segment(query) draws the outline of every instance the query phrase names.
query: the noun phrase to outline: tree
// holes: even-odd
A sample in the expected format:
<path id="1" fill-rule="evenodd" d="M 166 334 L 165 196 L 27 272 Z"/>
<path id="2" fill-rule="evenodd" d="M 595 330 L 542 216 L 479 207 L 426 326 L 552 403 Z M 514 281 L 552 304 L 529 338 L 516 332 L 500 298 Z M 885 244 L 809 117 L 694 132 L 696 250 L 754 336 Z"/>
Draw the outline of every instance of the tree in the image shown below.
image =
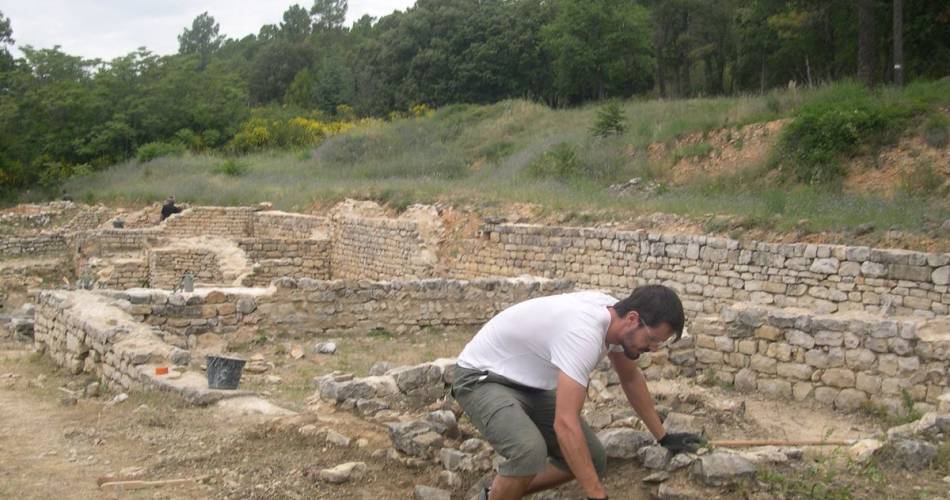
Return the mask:
<path id="1" fill-rule="evenodd" d="M 300 70 L 309 66 L 312 60 L 312 54 L 310 48 L 305 44 L 293 44 L 285 40 L 279 39 L 269 43 L 260 49 L 252 60 L 248 77 L 248 88 L 251 100 L 257 104 L 264 104 L 282 100 L 288 88 Z"/>
<path id="2" fill-rule="evenodd" d="M 310 14 L 313 18 L 314 27 L 318 30 L 327 31 L 339 29 L 343 26 L 348 6 L 347 0 L 314 0 L 314 3 L 310 10 Z"/>
<path id="3" fill-rule="evenodd" d="M 903 66 L 904 62 L 903 45 L 903 0 L 893 0 L 893 76 L 894 74 L 893 83 L 898 86 L 903 86 L 904 80 L 904 70 Z"/>
<path id="4" fill-rule="evenodd" d="M 640 5 L 624 0 L 558 0 L 557 13 L 553 21 L 542 28 L 543 46 L 552 55 L 555 74 L 555 87 L 562 103 L 604 98 L 608 96 L 626 96 L 648 89 L 652 84 L 650 73 L 652 62 L 647 10 Z"/>
<path id="5" fill-rule="evenodd" d="M 11 21 L 0 12 L 0 72 L 8 70 L 13 65 L 13 59 L 6 46 L 13 44 Z M 2 82 L 0 82 L 0 88 L 2 88 Z"/>
<path id="6" fill-rule="evenodd" d="M 859 44 L 858 45 L 858 58 L 857 77 L 869 87 L 874 84 L 875 41 L 873 7 L 873 0 L 857 0 Z"/>
<path id="7" fill-rule="evenodd" d="M 179 45 L 179 54 L 186 55 L 194 54 L 199 56 L 200 66 L 203 69 L 208 63 L 212 54 L 220 47 L 225 37 L 219 34 L 219 25 L 212 16 L 205 12 L 195 18 L 190 29 L 186 27 L 178 37 Z"/>
<path id="8" fill-rule="evenodd" d="M 11 21 L 3 15 L 2 11 L 0 11 L 0 44 L 5 45 L 13 43 Z"/>
<path id="9" fill-rule="evenodd" d="M 280 26 L 280 35 L 284 38 L 295 43 L 304 41 L 310 35 L 312 21 L 307 10 L 299 5 L 296 4 L 289 7 L 283 14 L 283 21 Z"/>

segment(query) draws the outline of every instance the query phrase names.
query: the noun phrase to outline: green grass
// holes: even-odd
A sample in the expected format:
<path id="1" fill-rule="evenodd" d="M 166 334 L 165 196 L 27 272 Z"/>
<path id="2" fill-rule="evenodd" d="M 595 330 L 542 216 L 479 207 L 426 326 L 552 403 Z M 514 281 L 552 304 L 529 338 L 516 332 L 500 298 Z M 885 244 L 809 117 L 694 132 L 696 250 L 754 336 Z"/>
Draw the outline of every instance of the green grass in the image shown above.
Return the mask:
<path id="1" fill-rule="evenodd" d="M 631 100 L 619 103 L 626 121 L 623 133 L 601 138 L 589 134 L 601 105 L 557 110 L 518 99 L 485 106 L 455 105 L 441 108 L 430 116 L 375 123 L 328 139 L 316 149 L 305 151 L 268 151 L 232 159 L 212 154 L 185 154 L 179 157 L 159 157 L 144 164 L 133 160 L 100 172 L 70 180 L 65 188 L 78 200 L 116 204 L 139 204 L 160 201 L 170 194 L 187 203 L 214 205 L 246 205 L 268 200 L 284 210 L 303 210 L 314 205 L 328 205 L 348 197 L 378 200 L 400 210 L 412 203 L 441 201 L 483 209 L 511 203 L 534 203 L 549 211 L 573 213 L 586 220 L 618 220 L 659 211 L 702 218 L 710 214 L 727 214 L 741 218 L 749 224 L 778 229 L 800 227 L 803 218 L 809 231 L 838 230 L 866 222 L 911 231 L 921 228 L 926 217 L 950 219 L 950 208 L 942 196 L 918 196 L 919 190 L 891 201 L 869 197 L 845 196 L 818 186 L 772 186 L 766 178 L 767 165 L 718 180 L 700 180 L 686 187 L 667 187 L 669 159 L 651 160 L 643 152 L 650 143 L 666 143 L 688 134 L 790 116 L 817 91 L 801 91 L 752 96 L 675 100 Z M 657 181 L 662 187 L 658 194 L 621 196 L 610 195 L 605 187 L 635 177 Z M 928 102 L 935 98 L 931 86 L 905 88 L 905 101 Z M 686 156 L 703 156 L 713 148 L 704 142 L 678 152 Z M 910 188 L 930 189 L 932 181 L 922 169 L 919 182 Z"/>
<path id="2" fill-rule="evenodd" d="M 702 158 L 708 156 L 714 149 L 714 147 L 706 142 L 700 142 L 696 143 L 688 144 L 676 149 L 672 153 L 672 163 L 677 163 L 684 158 Z"/>

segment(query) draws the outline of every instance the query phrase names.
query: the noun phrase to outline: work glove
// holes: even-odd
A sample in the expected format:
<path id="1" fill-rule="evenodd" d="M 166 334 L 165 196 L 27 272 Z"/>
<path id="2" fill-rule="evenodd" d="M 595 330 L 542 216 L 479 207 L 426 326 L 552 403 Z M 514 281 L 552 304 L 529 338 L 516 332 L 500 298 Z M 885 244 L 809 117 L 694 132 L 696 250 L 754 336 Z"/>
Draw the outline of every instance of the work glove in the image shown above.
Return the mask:
<path id="1" fill-rule="evenodd" d="M 691 453 L 696 451 L 707 442 L 702 435 L 693 433 L 667 433 L 659 440 L 659 444 L 674 453 L 687 452 Z"/>

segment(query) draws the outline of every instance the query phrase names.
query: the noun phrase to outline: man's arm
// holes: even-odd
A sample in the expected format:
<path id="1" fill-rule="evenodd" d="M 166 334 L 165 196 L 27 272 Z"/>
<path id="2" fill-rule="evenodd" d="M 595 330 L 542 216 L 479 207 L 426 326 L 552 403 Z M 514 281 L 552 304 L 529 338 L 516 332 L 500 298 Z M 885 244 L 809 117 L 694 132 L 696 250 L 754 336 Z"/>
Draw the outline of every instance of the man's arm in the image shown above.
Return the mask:
<path id="1" fill-rule="evenodd" d="M 621 386 L 632 407 L 654 437 L 659 441 L 666 433 L 663 427 L 662 422 L 655 408 L 653 400 L 646 383 L 645 378 L 635 362 L 620 352 L 609 352 L 608 356 L 619 377 Z"/>
<path id="2" fill-rule="evenodd" d="M 606 492 L 595 470 L 581 425 L 580 413 L 587 394 L 587 389 L 564 373 L 559 371 L 557 384 L 554 428 L 560 449 L 571 471 L 589 498 L 607 498 Z"/>

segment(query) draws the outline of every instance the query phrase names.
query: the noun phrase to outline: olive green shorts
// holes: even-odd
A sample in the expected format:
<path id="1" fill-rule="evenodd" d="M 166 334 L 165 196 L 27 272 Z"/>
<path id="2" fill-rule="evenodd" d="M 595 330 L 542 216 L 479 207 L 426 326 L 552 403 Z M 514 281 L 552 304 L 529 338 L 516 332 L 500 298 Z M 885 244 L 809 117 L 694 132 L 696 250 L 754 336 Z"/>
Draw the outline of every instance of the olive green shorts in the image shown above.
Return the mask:
<path id="1" fill-rule="evenodd" d="M 499 468 L 499 474 L 506 476 L 526 476 L 535 475 L 543 471 L 548 461 L 560 469 L 570 471 L 560 451 L 553 425 L 555 413 L 556 391 L 535 389 L 520 385 L 504 377 L 491 372 L 466 369 L 456 366 L 454 374 L 452 393 L 472 422 L 498 453 L 507 459 Z M 589 425 L 581 419 L 581 425 L 598 476 L 603 477 L 606 469 L 606 453 L 601 443 Z"/>

